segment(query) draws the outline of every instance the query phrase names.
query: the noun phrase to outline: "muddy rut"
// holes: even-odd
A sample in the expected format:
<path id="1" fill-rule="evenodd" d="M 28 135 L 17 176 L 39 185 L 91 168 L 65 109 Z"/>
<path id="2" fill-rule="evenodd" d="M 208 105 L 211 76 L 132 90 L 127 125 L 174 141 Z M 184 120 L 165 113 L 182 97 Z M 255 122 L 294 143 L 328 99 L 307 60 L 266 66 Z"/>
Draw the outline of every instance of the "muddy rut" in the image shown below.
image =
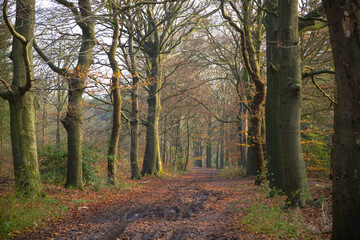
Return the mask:
<path id="1" fill-rule="evenodd" d="M 125 198 L 110 206 L 99 208 L 88 206 L 72 221 L 47 227 L 17 239 L 107 239 L 111 240 L 120 239 L 225 239 L 255 239 L 254 236 L 241 232 L 239 225 L 234 224 L 235 215 L 231 210 L 235 200 L 239 198 L 238 186 L 239 181 L 226 180 L 219 177 L 215 169 L 193 169 L 189 174 L 168 179 L 153 179 L 142 182 L 145 186 L 140 190 L 133 192 L 130 197 Z"/>

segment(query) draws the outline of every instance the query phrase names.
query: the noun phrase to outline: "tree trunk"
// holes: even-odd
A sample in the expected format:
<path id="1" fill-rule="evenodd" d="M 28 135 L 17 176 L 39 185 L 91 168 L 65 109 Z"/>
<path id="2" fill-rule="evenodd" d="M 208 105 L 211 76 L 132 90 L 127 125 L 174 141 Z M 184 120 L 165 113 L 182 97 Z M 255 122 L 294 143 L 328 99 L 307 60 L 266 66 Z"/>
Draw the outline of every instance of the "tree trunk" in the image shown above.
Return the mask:
<path id="1" fill-rule="evenodd" d="M 57 81 L 58 79 L 57 86 L 57 97 L 56 114 L 56 146 L 57 150 L 60 150 L 61 138 L 61 128 L 60 130 L 61 120 L 60 116 L 61 112 L 61 104 L 62 98 L 60 86 L 60 76 L 58 76 Z"/>
<path id="2" fill-rule="evenodd" d="M 253 152 L 251 147 L 249 151 L 248 149 L 247 156 L 246 172 L 246 176 L 254 176 L 256 174 L 255 167 L 255 162 Z M 250 147 L 252 144 L 251 136 L 250 134 L 253 130 L 251 124 L 248 129 L 249 135 L 250 135 L 248 139 L 247 138 L 247 143 Z"/>
<path id="3" fill-rule="evenodd" d="M 360 239 L 360 230 L 359 232 L 360 220 L 359 216 L 360 210 L 360 136 L 359 132 L 360 126 L 360 117 L 359 113 L 360 105 L 360 88 L 359 84 L 360 74 L 359 68 L 360 62 L 360 47 L 359 43 L 360 35 L 359 29 L 360 17 L 358 13 L 359 7 L 356 1 L 324 0 L 323 2 L 329 25 L 330 35 L 336 73 L 336 77 L 338 97 L 335 115 L 335 142 L 336 150 L 334 153 L 335 157 L 333 165 L 333 232 L 332 239 Z"/>
<path id="4" fill-rule="evenodd" d="M 167 150 L 166 148 L 167 136 L 167 116 L 165 116 L 163 125 L 163 129 L 162 146 L 162 160 L 166 167 L 167 165 L 168 167 L 167 162 L 166 154 Z"/>
<path id="5" fill-rule="evenodd" d="M 224 169 L 225 162 L 224 149 L 224 123 L 221 123 L 220 126 L 220 163 L 219 167 L 220 169 Z"/>
<path id="6" fill-rule="evenodd" d="M 239 133 L 240 153 L 240 158 L 238 162 L 238 166 L 242 166 L 245 167 L 247 162 L 247 154 L 248 150 L 247 145 L 247 137 L 248 127 L 247 110 L 244 104 L 240 104 L 238 120 L 239 122 L 238 129 Z"/>
<path id="7" fill-rule="evenodd" d="M 133 79 L 133 84 L 131 92 L 132 107 L 130 124 L 131 146 L 130 156 L 131 168 L 131 178 L 134 179 L 140 179 L 140 175 L 138 163 L 139 141 L 139 120 L 138 99 L 138 80 Z"/>
<path id="8" fill-rule="evenodd" d="M 131 147 L 130 152 L 131 174 L 131 179 L 141 179 L 138 163 L 139 143 L 139 117 L 138 90 L 139 78 L 138 74 L 136 58 L 136 54 L 133 47 L 134 43 L 133 42 L 133 37 L 132 32 L 129 36 L 129 47 L 128 45 L 130 61 L 132 78 L 131 95 L 131 108 L 130 125 Z M 131 32 L 133 31 L 133 28 L 130 28 Z"/>
<path id="9" fill-rule="evenodd" d="M 120 71 L 118 68 L 113 74 L 112 79 L 111 77 L 112 85 L 113 111 L 112 128 L 109 142 L 108 157 L 107 155 L 108 161 L 108 182 L 111 184 L 117 184 L 117 171 L 118 149 L 120 135 L 121 127 L 121 95 L 120 91 L 119 82 Z"/>
<path id="10" fill-rule="evenodd" d="M 217 169 L 221 168 L 219 166 L 219 154 L 220 142 L 220 138 L 218 142 L 217 141 L 216 156 L 215 162 L 216 166 L 216 170 Z"/>
<path id="11" fill-rule="evenodd" d="M 13 64 L 13 80 L 11 85 L 12 93 L 10 98 L 8 99 L 10 108 L 10 119 L 11 141 L 15 176 L 16 192 L 19 196 L 23 196 L 33 198 L 44 196 L 43 188 L 41 183 L 37 156 L 36 133 L 35 125 L 36 111 L 36 104 L 35 97 L 32 91 L 27 91 L 24 93 L 18 89 L 26 84 L 28 76 L 24 59 L 24 49 L 23 44 L 14 36 L 11 57 Z M 35 16 L 35 0 L 18 0 L 16 3 L 16 17 L 15 30 L 24 37 L 29 40 L 33 39 Z M 28 54 L 29 62 L 31 65 L 33 61 L 32 54 L 32 43 L 28 49 Z M 29 68 L 30 72 L 31 78 L 33 78 L 33 71 Z"/>
<path id="12" fill-rule="evenodd" d="M 266 133 L 266 157 L 268 162 L 269 180 L 270 189 L 284 191 L 283 172 L 281 161 L 280 147 L 279 142 L 279 118 L 280 90 L 279 53 L 277 47 L 277 17 L 268 13 L 264 19 L 264 24 L 266 29 L 267 69 L 267 89 L 265 109 Z M 278 2 L 277 0 L 266 0 L 266 8 L 272 12 L 276 10 Z"/>
<path id="13" fill-rule="evenodd" d="M 118 148 L 120 136 L 121 126 L 121 108 L 122 100 L 119 83 L 119 79 L 121 72 L 118 63 L 116 59 L 116 53 L 118 45 L 118 40 L 120 32 L 119 21 L 118 16 L 115 14 L 117 9 L 113 9 L 114 14 L 112 22 L 113 26 L 113 33 L 112 44 L 109 52 L 107 53 L 109 60 L 113 73 L 111 79 L 111 92 L 113 104 L 113 109 L 112 128 L 109 142 L 108 155 L 107 154 L 108 162 L 108 184 L 117 184 L 117 172 Z"/>
<path id="14" fill-rule="evenodd" d="M 260 68 L 259 64 L 260 60 L 259 56 L 260 52 L 261 40 L 261 28 L 257 27 L 255 31 L 252 31 L 251 26 L 251 1 L 248 0 L 244 0 L 243 3 L 245 11 L 244 26 L 244 38 L 245 43 L 244 43 L 247 48 L 248 59 L 247 70 L 255 86 L 255 94 L 251 103 L 250 124 L 251 125 L 249 133 L 251 141 L 251 148 L 252 154 L 254 161 L 255 173 L 257 177 L 255 181 L 255 185 L 260 185 L 265 179 L 264 173 L 265 169 L 265 164 L 262 143 L 261 125 L 262 121 L 262 106 L 265 100 L 265 85 L 261 78 Z"/>
<path id="15" fill-rule="evenodd" d="M 159 56 L 153 56 L 148 62 L 148 66 L 150 67 L 148 77 L 151 82 L 148 88 L 148 97 L 147 101 L 148 105 L 148 117 L 146 125 L 146 146 L 143 167 L 141 174 L 143 175 L 147 174 L 152 175 L 156 174 L 162 171 L 160 152 L 159 137 L 159 133 L 158 129 L 159 125 L 159 119 L 161 110 L 160 93 L 160 88 L 162 84 L 161 61 Z"/>
<path id="16" fill-rule="evenodd" d="M 186 151 L 186 155 L 185 159 L 186 157 L 184 168 L 183 170 L 186 171 L 187 169 L 188 164 L 189 160 L 190 150 L 190 132 L 189 123 L 187 120 L 186 124 L 187 128 L 187 140 Z"/>
<path id="17" fill-rule="evenodd" d="M 211 116 L 209 117 L 208 126 L 208 130 L 207 134 L 208 136 L 206 150 L 206 168 L 212 168 L 212 138 L 211 140 L 212 132 L 212 125 Z"/>
<path id="18" fill-rule="evenodd" d="M 307 179 L 302 153 L 301 145 L 300 130 L 301 104 L 302 104 L 301 91 L 301 77 L 300 54 L 298 31 L 298 0 L 279 1 L 279 18 L 278 47 L 281 59 L 280 64 L 280 75 L 281 85 L 280 89 L 281 93 L 280 100 L 279 125 L 281 158 L 284 171 L 285 190 L 287 197 L 287 202 L 292 206 L 301 206 L 305 205 L 306 201 L 311 199 Z"/>
<path id="19" fill-rule="evenodd" d="M 84 83 L 81 79 L 75 78 L 71 78 L 69 84 L 68 101 L 68 105 L 66 117 L 62 121 L 62 123 L 67 132 L 67 147 L 68 151 L 67 172 L 67 178 L 65 186 L 66 188 L 70 188 L 83 190 L 84 188 L 82 172 L 82 125 L 83 121 L 82 117 L 82 113 L 83 98 L 82 100 L 83 88 Z"/>
<path id="20" fill-rule="evenodd" d="M 83 124 L 82 111 L 83 101 L 82 97 L 85 87 L 85 81 L 88 75 L 89 69 L 93 62 L 93 49 L 95 45 L 95 18 L 89 16 L 93 15 L 91 7 L 91 2 L 88 0 L 79 0 L 79 6 L 81 9 L 81 19 L 77 20 L 77 23 L 80 27 L 82 31 L 82 40 L 78 58 L 78 62 L 76 67 L 67 77 L 69 81 L 68 100 L 68 104 L 66 116 L 62 121 L 63 124 L 67 132 L 68 139 L 67 140 L 68 155 L 67 174 L 67 180 L 65 186 L 68 188 L 83 189 L 84 185 L 82 179 L 82 122 Z"/>

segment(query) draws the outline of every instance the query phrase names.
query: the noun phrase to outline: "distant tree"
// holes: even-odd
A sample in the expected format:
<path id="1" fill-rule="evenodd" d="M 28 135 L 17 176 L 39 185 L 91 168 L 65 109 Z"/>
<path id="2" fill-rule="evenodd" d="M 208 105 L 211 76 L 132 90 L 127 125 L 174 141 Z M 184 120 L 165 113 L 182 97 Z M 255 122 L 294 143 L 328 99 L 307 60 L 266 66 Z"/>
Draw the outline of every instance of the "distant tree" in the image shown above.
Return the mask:
<path id="1" fill-rule="evenodd" d="M 323 0 L 323 2 L 328 21 L 332 49 L 336 73 L 337 91 L 338 94 L 337 105 L 335 109 L 335 134 L 333 168 L 333 230 L 332 239 L 360 239 L 360 230 L 359 232 L 360 220 L 359 216 L 360 210 L 360 154 L 359 150 L 360 140 L 359 134 L 360 124 L 360 87 L 359 83 L 360 77 L 359 65 L 360 65 L 359 25 L 360 21 L 359 13 L 359 6 L 357 1 Z"/>
<path id="2" fill-rule="evenodd" d="M 7 14 L 7 7 L 8 1 L 5 0 L 3 6 L 3 15 L 5 22 L 13 37 L 11 58 L 13 62 L 13 79 L 11 85 L 3 78 L 0 79 L 2 83 L 6 86 L 7 90 L 0 92 L 0 96 L 8 101 L 10 106 L 10 116 L 11 138 L 14 168 L 16 188 L 17 194 L 22 196 L 36 198 L 44 195 L 43 187 L 41 183 L 38 163 L 36 139 L 35 121 L 37 104 L 35 96 L 31 90 L 34 84 L 33 71 L 32 41 L 34 34 L 35 12 L 35 0 L 20 0 L 16 1 L 16 14 L 15 27 L 11 24 Z"/>
<path id="3" fill-rule="evenodd" d="M 142 18 L 141 22 L 146 23 L 144 28 L 140 28 L 133 40 L 137 40 L 145 57 L 146 73 L 148 84 L 146 88 L 148 95 L 147 101 L 148 105 L 148 114 L 146 124 L 146 147 L 142 171 L 142 175 L 148 174 L 152 175 L 162 171 L 160 151 L 159 134 L 159 123 L 161 108 L 161 91 L 163 87 L 163 64 L 166 59 L 176 48 L 181 43 L 183 39 L 190 35 L 198 26 L 201 20 L 212 14 L 215 10 L 207 14 L 201 15 L 209 5 L 208 1 L 195 7 L 195 1 L 188 1 L 183 0 L 174 2 L 165 2 L 164 4 L 152 5 L 147 5 L 144 9 L 141 16 Z"/>

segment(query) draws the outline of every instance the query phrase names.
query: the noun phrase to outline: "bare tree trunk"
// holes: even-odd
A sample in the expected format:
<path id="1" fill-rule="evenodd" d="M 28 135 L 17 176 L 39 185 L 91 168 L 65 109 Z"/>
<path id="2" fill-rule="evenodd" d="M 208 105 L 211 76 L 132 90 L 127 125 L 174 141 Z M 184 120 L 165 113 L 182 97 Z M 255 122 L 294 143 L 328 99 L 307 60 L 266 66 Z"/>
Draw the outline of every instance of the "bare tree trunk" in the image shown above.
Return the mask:
<path id="1" fill-rule="evenodd" d="M 190 132 L 189 123 L 187 120 L 186 124 L 187 128 L 187 138 L 186 153 L 186 158 L 184 167 L 184 171 L 186 171 L 188 166 L 189 161 L 190 149 Z"/>
<path id="2" fill-rule="evenodd" d="M 107 53 L 109 60 L 113 73 L 111 79 L 111 92 L 113 104 L 113 109 L 112 128 L 109 143 L 107 159 L 108 157 L 108 183 L 113 184 L 117 184 L 117 167 L 118 153 L 118 149 L 121 127 L 121 108 L 122 100 L 119 83 L 120 71 L 116 57 L 116 53 L 118 46 L 118 40 L 120 32 L 119 21 L 118 17 L 116 13 L 116 9 L 113 9 L 114 15 L 112 21 L 113 28 L 113 33 L 112 44 L 109 52 Z"/>
<path id="3" fill-rule="evenodd" d="M 207 140 L 206 153 L 206 168 L 212 168 L 212 121 L 211 116 L 209 116 L 208 125 L 208 130 L 207 134 L 208 136 Z"/>
<path id="4" fill-rule="evenodd" d="M 247 118 L 247 110 L 244 104 L 240 104 L 239 114 L 238 118 L 239 124 L 238 128 L 239 134 L 240 154 L 240 158 L 238 162 L 238 166 L 242 166 L 245 167 L 247 163 L 247 150 L 248 152 L 247 143 L 248 121 Z"/>
<path id="5" fill-rule="evenodd" d="M 224 169 L 225 164 L 224 153 L 224 123 L 221 123 L 220 126 L 220 163 L 219 167 L 220 169 Z"/>
<path id="6" fill-rule="evenodd" d="M 324 0 L 323 2 L 329 25 L 330 37 L 336 72 L 336 78 L 338 98 L 335 115 L 335 143 L 333 170 L 333 230 L 332 239 L 336 240 L 341 239 L 360 239 L 360 230 L 359 232 L 360 220 L 359 216 L 360 210 L 360 153 L 359 151 L 360 139 L 359 131 L 360 127 L 360 117 L 359 113 L 360 105 L 360 88 L 359 84 L 360 74 L 359 67 L 360 63 L 359 26 L 360 21 L 359 10 L 359 6 L 357 1 Z"/>
<path id="7" fill-rule="evenodd" d="M 60 130 L 61 120 L 60 116 L 61 112 L 61 103 L 62 97 L 61 99 L 60 81 L 60 76 L 58 76 L 57 81 L 58 79 L 57 86 L 57 97 L 56 114 L 56 147 L 59 151 L 60 147 L 61 139 L 61 128 Z"/>
<path id="8" fill-rule="evenodd" d="M 269 175 L 269 184 L 271 189 L 283 190 L 284 192 L 283 170 L 281 162 L 281 158 L 279 140 L 279 132 L 280 88 L 280 81 L 279 62 L 280 58 L 277 46 L 277 17 L 271 14 L 267 14 L 264 20 L 264 24 L 266 29 L 267 63 L 267 89 L 265 113 L 266 129 L 266 147 Z M 266 8 L 271 12 L 276 10 L 278 5 L 278 0 L 266 0 Z"/>
<path id="9" fill-rule="evenodd" d="M 148 105 L 148 117 L 146 125 L 146 146 L 143 167 L 141 174 L 143 175 L 147 174 L 152 175 L 156 174 L 162 171 L 160 151 L 159 138 L 159 120 L 161 109 L 160 92 L 160 88 L 162 84 L 162 75 L 161 64 L 160 56 L 152 56 L 150 53 L 150 58 L 147 65 L 151 67 L 148 74 L 149 81 L 152 81 L 150 86 L 148 88 L 148 97 L 147 101 Z"/>
<path id="10" fill-rule="evenodd" d="M 278 47 L 281 59 L 280 66 L 281 91 L 280 102 L 279 124 L 280 136 L 280 146 L 282 162 L 284 173 L 285 190 L 287 197 L 287 202 L 292 206 L 304 206 L 307 200 L 311 200 L 303 158 L 301 146 L 300 129 L 301 105 L 302 101 L 301 94 L 301 77 L 300 54 L 298 31 L 298 0 L 279 1 L 279 24 L 278 41 L 280 44 Z"/>

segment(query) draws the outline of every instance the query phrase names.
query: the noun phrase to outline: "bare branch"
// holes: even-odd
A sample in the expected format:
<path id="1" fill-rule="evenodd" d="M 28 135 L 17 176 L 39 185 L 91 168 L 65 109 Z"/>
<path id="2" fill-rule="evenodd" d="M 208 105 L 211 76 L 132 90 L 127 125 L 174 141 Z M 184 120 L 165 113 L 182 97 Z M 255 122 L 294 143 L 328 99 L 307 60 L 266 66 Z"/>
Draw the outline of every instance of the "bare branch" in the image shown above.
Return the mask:
<path id="1" fill-rule="evenodd" d="M 32 85 L 33 79 L 31 72 L 32 71 L 32 67 L 30 63 L 29 53 L 28 53 L 30 45 L 31 45 L 32 39 L 30 41 L 16 31 L 14 27 L 11 23 L 8 17 L 7 12 L 7 8 L 8 0 L 4 0 L 3 7 L 3 17 L 6 24 L 11 34 L 21 42 L 23 46 L 23 58 L 25 63 L 26 73 L 26 82 L 24 86 L 20 86 L 19 89 L 22 94 L 23 94 L 31 89 Z"/>
<path id="2" fill-rule="evenodd" d="M 335 71 L 327 69 L 319 69 L 321 70 L 310 71 L 312 72 L 307 72 L 302 74 L 302 79 L 316 75 L 328 73 L 326 74 L 335 74 Z"/>
<path id="3" fill-rule="evenodd" d="M 250 74 L 250 75 L 254 76 L 256 74 L 253 70 L 250 64 L 250 63 L 247 50 L 247 44 L 244 30 L 238 26 L 230 16 L 225 13 L 225 8 L 224 3 L 225 5 L 225 0 L 221 0 L 221 4 L 220 6 L 222 15 L 236 31 L 240 33 L 241 39 L 242 53 L 244 61 L 246 68 Z"/>
<path id="4" fill-rule="evenodd" d="M 61 68 L 55 65 L 45 53 L 40 49 L 35 40 L 33 42 L 33 46 L 36 51 L 39 55 L 53 71 L 63 76 L 65 76 L 69 74 L 64 68 Z"/>
<path id="5" fill-rule="evenodd" d="M 0 77 L 0 81 L 7 87 L 9 93 L 13 92 L 12 91 L 11 88 L 7 82 L 7 81 L 1 78 Z"/>

